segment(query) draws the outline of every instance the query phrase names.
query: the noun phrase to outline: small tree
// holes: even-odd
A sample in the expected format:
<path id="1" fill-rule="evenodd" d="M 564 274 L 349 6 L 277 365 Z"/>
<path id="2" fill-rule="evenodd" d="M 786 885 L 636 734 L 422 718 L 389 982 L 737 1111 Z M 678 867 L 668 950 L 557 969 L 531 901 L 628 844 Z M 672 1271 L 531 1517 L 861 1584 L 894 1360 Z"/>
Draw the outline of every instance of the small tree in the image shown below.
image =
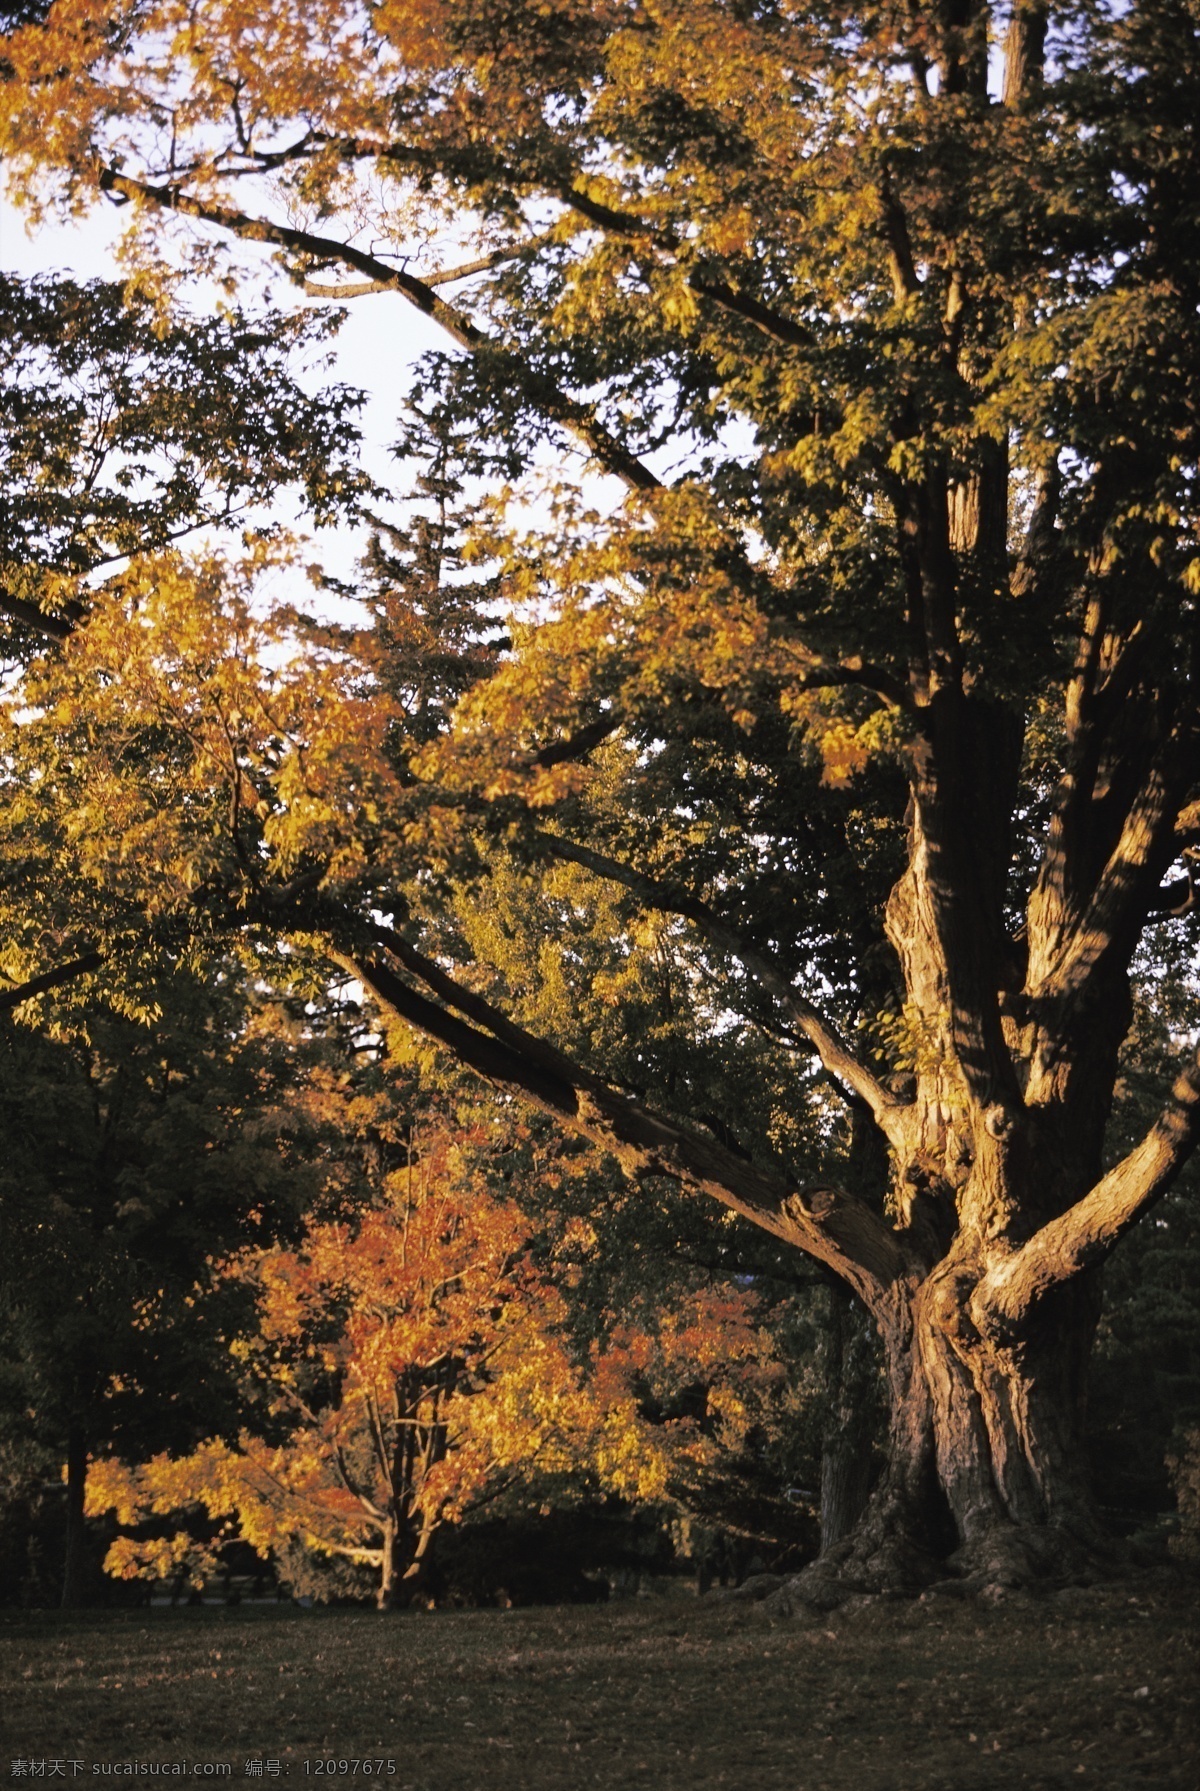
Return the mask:
<path id="1" fill-rule="evenodd" d="M 214 1440 L 182 1460 L 161 1456 L 135 1471 L 113 1462 L 92 1468 L 88 1507 L 96 1514 L 113 1503 L 124 1522 L 198 1503 L 265 1554 L 296 1538 L 310 1549 L 377 1569 L 379 1608 L 385 1609 L 418 1590 L 438 1526 L 464 1518 L 518 1481 L 528 1496 L 553 1478 L 594 1465 L 609 1483 L 636 1490 L 638 1462 L 629 1442 L 635 1411 L 627 1390 L 603 1407 L 586 1391 L 562 1333 L 562 1300 L 531 1253 L 528 1225 L 512 1205 L 493 1197 L 462 1164 L 471 1138 L 427 1138 L 408 1165 L 386 1177 L 379 1204 L 351 1221 L 310 1225 L 298 1249 L 247 1253 L 229 1265 L 226 1273 L 257 1291 L 258 1330 L 236 1345 L 262 1432 L 243 1431 L 236 1450 Z M 118 1541 L 109 1553 L 110 1572 L 161 1574 L 165 1564 L 187 1558 L 191 1545 L 182 1535 L 174 1541 Z M 212 1564 L 202 1552 L 192 1570 Z"/>

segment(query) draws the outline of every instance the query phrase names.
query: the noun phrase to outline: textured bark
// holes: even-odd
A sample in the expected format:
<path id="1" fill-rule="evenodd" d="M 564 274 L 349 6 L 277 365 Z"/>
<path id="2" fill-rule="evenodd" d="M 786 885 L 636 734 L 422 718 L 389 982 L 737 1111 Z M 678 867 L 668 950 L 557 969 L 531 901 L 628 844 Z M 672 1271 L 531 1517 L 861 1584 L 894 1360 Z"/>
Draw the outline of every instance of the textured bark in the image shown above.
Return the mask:
<path id="1" fill-rule="evenodd" d="M 1054 1572 L 1101 1549 L 1080 1462 L 1085 1371 L 1105 1256 L 1172 1183 L 1200 1136 L 1200 1064 L 1184 1070 L 1147 1136 L 1115 1165 L 1104 1145 L 1136 951 L 1179 850 L 1200 839 L 1195 621 L 1179 569 L 1192 558 L 1195 243 L 1166 196 L 1191 168 L 1170 53 L 1194 48 L 1179 8 L 1092 8 L 1047 72 L 1047 0 L 935 0 L 854 15 L 809 8 L 741 35 L 787 57 L 759 88 L 761 119 L 748 129 L 742 92 L 713 84 L 711 128 L 681 86 L 678 133 L 656 166 L 645 103 L 655 81 L 666 120 L 687 14 L 641 20 L 652 61 L 598 49 L 562 78 L 516 34 L 496 64 L 527 83 L 532 132 L 504 102 L 488 121 L 471 37 L 430 29 L 428 69 L 411 68 L 389 132 L 390 89 L 337 141 L 295 105 L 295 70 L 264 93 L 259 146 L 233 100 L 234 135 L 200 106 L 192 150 L 138 176 L 108 123 L 72 160 L 76 181 L 283 253 L 302 276 L 342 266 L 358 291 L 390 292 L 437 324 L 507 401 L 448 413 L 447 429 L 489 433 L 535 415 L 622 484 L 702 605 L 708 577 L 755 621 L 744 669 L 700 653 L 640 661 L 581 647 L 581 710 L 529 758 L 550 722 L 534 693 L 514 772 L 571 760 L 630 725 L 631 764 L 657 739 L 687 760 L 701 711 L 762 702 L 748 735 L 788 787 L 804 695 L 847 687 L 889 711 L 888 772 L 861 812 L 890 837 L 896 764 L 908 781 L 908 862 L 886 906 L 888 1000 L 906 1047 L 890 1078 L 854 1049 L 853 1021 L 877 1015 L 868 991 L 885 952 L 873 895 L 853 917 L 862 973 L 842 976 L 830 1014 L 796 970 L 819 960 L 813 938 L 783 939 L 789 908 L 694 847 L 688 830 L 628 825 L 622 864 L 620 796 L 520 810 L 521 776 L 496 810 L 496 838 L 613 880 L 632 906 L 677 915 L 717 963 L 739 964 L 715 1005 L 813 1052 L 848 1105 L 864 1105 L 889 1158 L 876 1183 L 802 1186 L 760 1138 L 740 1150 L 525 1030 L 489 995 L 499 976 L 433 960 L 454 928 L 419 931 L 430 894 L 404 843 L 390 900 L 383 853 L 350 916 L 317 906 L 321 866 L 233 911 L 311 941 L 324 928 L 331 960 L 466 1065 L 613 1157 L 632 1182 L 669 1178 L 816 1260 L 869 1310 L 884 1345 L 891 1410 L 888 1466 L 850 1534 L 848 1476 L 830 1434 L 827 1570 L 870 1585 L 928 1576 L 951 1555 L 981 1572 Z M 332 164 L 435 187 L 492 233 L 476 271 L 527 256 L 527 276 L 454 303 L 446 294 L 464 268 L 421 279 L 393 257 L 241 209 L 246 176 L 300 174 L 306 206 Z M 711 390 L 712 416 L 743 414 L 764 446 L 761 528 L 721 484 L 709 493 L 725 517 L 705 569 L 705 528 L 674 536 L 676 496 L 620 437 L 625 363 L 597 351 L 610 324 L 619 342 L 672 343 L 682 393 Z M 800 534 L 862 510 L 862 582 L 843 599 L 820 565 L 737 545 L 785 542 L 793 477 Z M 577 329 L 571 306 L 520 308 L 520 287 L 543 297 L 567 266 L 591 283 L 596 307 Z M 1038 491 L 1023 547 L 1010 553 L 1010 457 Z M 493 769 L 475 791 L 469 753 L 442 800 L 470 795 L 485 833 Z M 97 966 L 84 957 L 0 997 L 2 1010 Z M 610 311 L 598 243 L 636 248 Z M 60 639 L 74 624 L 0 592 L 0 607 Z M 1105 83 L 1137 71 L 1133 118 L 1096 102 Z M 783 234 L 747 226 L 753 194 L 777 195 Z M 1002 108 L 988 96 L 995 28 L 1005 30 Z M 917 88 L 893 136 L 889 102 L 907 65 Z M 797 928 L 828 929 L 828 907 L 795 896 Z M 577 96 L 594 80 L 602 139 L 589 139 Z M 805 866 L 783 832 L 761 861 Z M 423 128 L 418 96 L 424 79 L 440 114 L 438 132 Z M 692 612 L 669 615 L 663 641 L 693 636 Z M 564 217 L 586 220 L 588 247 L 571 247 Z M 844 207 L 848 167 L 871 189 Z M 1128 159 L 1119 192 L 1095 172 Z M 716 167 L 735 172 L 724 218 Z M 518 221 L 545 213 L 558 221 L 535 236 Z M 141 104 L 123 70 L 119 106 Z"/>
<path id="2" fill-rule="evenodd" d="M 1163 1117 L 1121 1164 L 1095 1181 L 1124 1014 L 1120 1001 L 1103 1003 L 1095 1024 L 1065 1038 L 1053 1098 L 1030 1104 L 1020 1092 L 1035 1080 L 1028 1061 L 1038 1029 L 1002 1026 L 999 997 L 1002 957 L 998 913 L 974 942 L 938 880 L 960 878 L 985 902 L 1003 854 L 994 839 L 955 846 L 950 865 L 931 847 L 920 800 L 914 805 L 910 862 L 889 903 L 888 928 L 919 1030 L 909 1099 L 855 1108 L 891 1153 L 890 1223 L 860 1174 L 853 1189 L 802 1187 L 608 1088 L 552 1047 L 530 1036 L 414 952 L 401 953 L 402 966 L 477 1025 L 411 988 L 380 956 L 339 956 L 387 1006 L 422 1025 L 482 1072 L 535 1100 L 563 1123 L 615 1154 L 631 1176 L 667 1175 L 716 1198 L 827 1265 L 867 1306 L 884 1344 L 890 1412 L 887 1465 L 859 1520 L 846 1532 L 854 1500 L 849 1451 L 840 1452 L 832 1426 L 823 1487 L 827 1531 L 821 1559 L 802 1582 L 825 1605 L 852 1590 L 914 1587 L 954 1572 L 1001 1584 L 1094 1570 L 1109 1550 L 1091 1506 L 1083 1467 L 1082 1430 L 1087 1359 L 1098 1314 L 1097 1266 L 1122 1230 L 1161 1193 L 1191 1150 L 1200 1120 L 1200 1067 L 1185 1072 Z M 995 991 L 991 1024 L 971 1010 L 990 975 Z M 993 753 L 988 776 L 1007 780 L 1009 771 Z M 992 1076 L 992 1059 L 1005 1052 L 1008 1077 Z"/>
<path id="3" fill-rule="evenodd" d="M 1034 454 L 995 419 L 996 352 L 1025 329 L 1024 298 L 999 301 L 950 230 L 935 255 L 919 254 L 920 205 L 898 162 L 883 156 L 875 177 L 881 287 L 920 335 L 930 391 L 901 400 L 875 447 L 880 513 L 890 516 L 903 614 L 887 667 L 863 659 L 866 641 L 788 639 L 802 688 L 868 690 L 902 722 L 908 791 L 908 856 L 882 920 L 895 974 L 886 997 L 909 1036 L 893 1077 L 878 1073 L 788 967 L 805 955 L 763 946 L 772 929 L 731 923 L 720 881 L 647 868 L 633 838 L 627 864 L 605 853 L 564 808 L 529 847 L 611 880 L 642 907 L 676 915 L 721 957 L 734 958 L 780 1032 L 809 1044 L 853 1112 L 865 1113 L 888 1163 L 843 1185 L 797 1186 L 762 1144 L 743 1155 L 538 1038 L 386 927 L 331 929 L 330 955 L 388 1006 L 475 1069 L 613 1156 L 632 1181 L 665 1176 L 709 1198 L 822 1263 L 870 1312 L 884 1346 L 890 1407 L 888 1464 L 858 1521 L 845 1530 L 854 1502 L 842 1385 L 836 1374 L 823 1480 L 826 1536 L 818 1574 L 868 1586 L 920 1582 L 948 1567 L 1001 1579 L 1081 1570 L 1104 1556 L 1083 1473 L 1082 1426 L 1086 1372 L 1105 1256 L 1171 1183 L 1200 1138 L 1200 1063 L 1182 1072 L 1157 1122 L 1120 1163 L 1105 1165 L 1105 1142 L 1121 1045 L 1131 1017 L 1130 964 L 1182 842 L 1195 837 L 1200 767 L 1189 637 L 1157 618 L 1154 572 L 1139 607 L 1136 564 L 1109 529 L 1139 477 L 1128 442 L 1111 444 L 1081 508 L 1039 423 Z M 924 171 L 957 193 L 971 134 L 987 112 L 990 8 L 971 0 L 941 0 L 896 16 L 922 99 L 950 97 L 945 136 L 930 139 Z M 1024 617 L 1044 599 L 1080 637 L 1061 689 L 1059 783 L 1048 791 L 1021 771 L 1032 712 L 1042 754 L 1051 672 L 1017 699 L 1015 671 L 987 645 L 1002 600 Z M 111 187 L 215 221 L 237 234 L 323 254 L 400 291 L 475 353 L 484 339 L 429 286 L 353 252 L 113 174 Z M 1027 153 L 1045 81 L 1046 4 L 1015 0 L 1006 17 L 1003 133 Z M 596 462 L 641 492 L 652 478 L 531 375 L 521 392 L 546 417 L 584 437 Z M 573 190 L 559 194 L 600 232 L 674 252 L 656 221 L 638 220 Z M 778 343 L 804 348 L 804 332 L 699 272 L 691 285 Z M 1037 481 L 1025 543 L 1010 552 L 1011 439 L 1015 464 Z M 729 548 L 721 575 L 755 602 L 759 573 Z M 881 952 L 872 938 L 854 996 L 868 1021 Z M 573 755 L 579 726 L 542 753 Z"/>
<path id="4" fill-rule="evenodd" d="M 821 1551 L 825 1553 L 851 1533 L 866 1505 L 869 1488 L 873 1437 L 866 1369 L 868 1365 L 856 1359 L 852 1303 L 848 1290 L 836 1284 L 829 1289 L 829 1310 L 826 1340 L 826 1413 L 819 1488 Z"/>
<path id="5" fill-rule="evenodd" d="M 1005 105 L 1014 106 L 1037 91 L 1042 81 L 1048 8 L 1043 0 L 1017 0 L 1013 7 L 1006 39 L 1003 97 Z"/>

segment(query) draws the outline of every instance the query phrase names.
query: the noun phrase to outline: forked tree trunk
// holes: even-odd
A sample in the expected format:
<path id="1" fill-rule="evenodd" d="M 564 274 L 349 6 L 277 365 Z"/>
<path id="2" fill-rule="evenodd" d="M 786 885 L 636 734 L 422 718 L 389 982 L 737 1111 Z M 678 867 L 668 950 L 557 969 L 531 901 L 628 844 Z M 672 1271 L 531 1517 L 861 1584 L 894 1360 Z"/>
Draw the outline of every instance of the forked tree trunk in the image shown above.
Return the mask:
<path id="1" fill-rule="evenodd" d="M 910 1082 L 902 1106 L 876 1102 L 876 1117 L 891 1146 L 889 1206 L 907 1257 L 905 1268 L 863 1293 L 884 1342 L 891 1413 L 888 1468 L 858 1526 L 823 1555 L 815 1577 L 878 1590 L 956 1573 L 999 1585 L 1085 1573 L 1112 1556 L 1087 1488 L 1083 1423 L 1087 1365 L 1099 1311 L 1098 1263 L 1139 1199 L 1152 1193 L 1151 1157 L 1101 1176 L 1101 1152 L 1121 1040 L 1130 1016 L 1124 976 L 1097 985 L 1086 1011 L 1047 1048 L 1037 1026 L 974 1016 L 962 996 L 997 976 L 999 914 L 980 898 L 967 913 L 946 895 L 947 887 L 999 888 L 1003 877 L 984 861 L 965 827 L 930 837 L 914 808 L 909 866 L 888 903 L 887 928 L 903 974 Z M 973 789 L 980 791 L 983 737 L 975 720 Z"/>
<path id="2" fill-rule="evenodd" d="M 1096 1519 L 1082 1467 L 1083 1382 L 1096 1311 L 1093 1288 L 1071 1289 L 1059 1311 L 1017 1348 L 1000 1348 L 974 1332 L 962 1278 L 951 1263 L 942 1265 L 897 1302 L 884 1326 L 890 1406 L 887 1467 L 857 1525 L 823 1552 L 815 1576 L 825 1584 L 836 1571 L 844 1591 L 912 1589 L 950 1575 L 971 1577 L 974 1583 L 1010 1586 L 1033 1580 L 1079 1577 L 1114 1555 Z"/>
<path id="3" fill-rule="evenodd" d="M 1069 778 L 1028 908 L 1023 946 L 1011 936 L 1010 840 L 1022 739 L 1020 718 L 960 690 L 933 701 L 912 751 L 908 863 L 887 904 L 885 926 L 904 992 L 895 1075 L 882 1082 L 779 969 L 701 903 L 664 897 L 659 904 L 689 914 L 714 945 L 733 952 L 813 1048 L 883 1143 L 877 1173 L 851 1163 L 846 1186 L 797 1186 L 777 1159 L 755 1160 L 628 1095 L 513 1021 L 392 930 L 379 926 L 371 952 L 330 953 L 394 1012 L 447 1043 L 463 1063 L 513 1090 L 613 1156 L 631 1177 L 666 1176 L 715 1198 L 837 1275 L 871 1313 L 884 1345 L 891 1410 L 887 1467 L 859 1522 L 809 1570 L 827 1589 L 910 1587 L 953 1572 L 1000 1584 L 1094 1571 L 1109 1548 L 1093 1513 L 1085 1477 L 1082 1421 L 1085 1373 L 1098 1311 L 1097 1274 L 1108 1251 L 1170 1184 L 1200 1137 L 1200 1058 L 1182 1072 L 1155 1125 L 1107 1172 L 1101 1158 L 1121 1043 L 1129 1021 L 1130 904 L 1149 902 L 1170 860 L 1169 826 L 1179 795 L 1151 762 L 1138 803 L 1113 838 L 1112 807 L 1093 820 L 1080 871 L 1062 838 L 1076 825 Z M 560 855 L 657 900 L 657 885 L 591 851 L 557 842 Z M 912 533 L 918 545 L 947 514 L 945 488 L 913 506 Z M 846 1502 L 831 1491 L 831 1527 L 840 1528 Z"/>

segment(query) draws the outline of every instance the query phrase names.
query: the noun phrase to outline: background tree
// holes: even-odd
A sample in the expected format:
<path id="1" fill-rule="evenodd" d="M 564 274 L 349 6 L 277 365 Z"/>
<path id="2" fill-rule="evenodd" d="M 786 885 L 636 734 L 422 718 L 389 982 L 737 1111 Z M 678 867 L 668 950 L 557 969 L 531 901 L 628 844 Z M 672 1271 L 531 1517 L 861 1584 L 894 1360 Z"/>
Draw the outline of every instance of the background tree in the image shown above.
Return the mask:
<path id="1" fill-rule="evenodd" d="M 66 1465 L 66 1565 L 62 1603 L 85 1603 L 90 1587 L 82 1518 L 87 1462 L 114 1449 L 182 1448 L 214 1429 L 228 1433 L 241 1408 L 227 1345 L 247 1319 L 247 1299 L 214 1277 L 213 1256 L 293 1232 L 316 1189 L 320 1136 L 294 1105 L 299 1072 L 313 1052 L 304 1030 L 254 999 L 236 965 L 208 966 L 204 978 L 179 972 L 159 984 L 159 1011 L 152 1021 L 115 1015 L 94 1005 L 48 1035 L 8 1020 L 0 1036 L 0 1099 L 8 1144 L 0 1174 L 0 1337 L 12 1394 L 6 1427 Z"/>
<path id="2" fill-rule="evenodd" d="M 212 1436 L 187 1455 L 161 1450 L 139 1465 L 126 1450 L 92 1461 L 87 1509 L 146 1529 L 113 1542 L 105 1565 L 118 1578 L 211 1577 L 232 1541 L 280 1563 L 293 1546 L 373 1570 L 380 1610 L 428 1593 L 446 1580 L 433 1546 L 441 1528 L 611 1498 L 662 1521 L 664 1509 L 710 1530 L 730 1525 L 751 1542 L 781 1528 L 797 1541 L 804 1525 L 782 1494 L 778 1475 L 811 1404 L 812 1387 L 793 1382 L 761 1294 L 725 1279 L 682 1290 L 658 1285 L 655 1298 L 604 1310 L 595 1328 L 580 1324 L 573 1296 L 597 1241 L 594 1229 L 531 1200 L 524 1182 L 539 1171 L 510 1115 L 481 1109 L 470 1126 L 454 1125 L 397 1073 L 369 1064 L 296 1097 L 343 1131 L 326 1163 L 342 1165 L 295 1244 L 245 1248 L 220 1266 L 216 1281 L 253 1293 L 257 1315 L 230 1340 L 242 1388 L 236 1442 Z M 209 1536 L 152 1523 L 190 1509 L 207 1513 Z"/>
<path id="3" fill-rule="evenodd" d="M 19 190 L 126 199 L 154 229 L 172 213 L 278 251 L 297 278 L 328 292 L 330 268 L 408 300 L 446 327 L 458 351 L 429 361 L 416 395 L 439 473 L 519 475 L 544 439 L 574 442 L 627 493 L 614 507 L 562 468 L 551 529 L 503 507 L 461 525 L 509 604 L 505 638 L 486 611 L 443 711 L 417 713 L 387 673 L 382 636 L 325 645 L 319 671 L 342 695 L 311 700 L 282 770 L 265 735 L 250 741 L 267 869 L 224 855 L 246 917 L 317 943 L 389 1009 L 616 1158 L 628 1174 L 701 1191 L 840 1277 L 873 1316 L 888 1357 L 890 1460 L 863 1523 L 828 1558 L 854 1584 L 927 1577 L 948 1513 L 961 1571 L 1002 1579 L 1077 1569 L 1104 1551 L 1086 1484 L 1081 1413 L 1103 1261 L 1181 1171 L 1200 1126 L 1200 1068 L 1187 1060 L 1142 1136 L 1122 1152 L 1107 1129 L 1138 944 L 1188 898 L 1198 792 L 1194 669 L 1197 243 L 1192 211 L 1198 34 L 1191 7 L 954 3 L 900 10 L 680 0 L 621 7 L 461 4 L 303 7 L 303 31 L 166 1 L 125 10 L 60 4 L 7 39 L 1 126 Z M 609 960 L 621 980 L 664 939 L 713 994 L 696 1055 L 721 1060 L 728 1015 L 765 1030 L 800 1066 L 772 1092 L 770 1128 L 725 1132 L 641 1043 L 634 1077 L 547 1012 L 541 986 L 514 986 L 465 926 L 464 904 L 510 870 L 540 880 L 543 927 L 557 942 L 576 931 L 561 872 L 619 904 Z M 794 1144 L 791 1116 L 832 1088 L 848 1110 L 817 1179 Z M 866 1113 L 881 1142 L 876 1176 L 849 1177 L 851 1112 Z M 396 602 L 416 641 L 433 608 L 411 583 Z M 351 235 L 377 196 L 374 254 Z M 125 623 L 79 652 L 100 666 Z"/>
<path id="4" fill-rule="evenodd" d="M 6 660 L 20 664 L 68 639 L 133 555 L 151 582 L 156 575 L 145 557 L 200 529 L 214 545 L 223 530 L 280 533 L 278 506 L 287 503 L 319 524 L 350 513 L 370 485 L 353 464 L 359 394 L 341 385 L 310 393 L 296 370 L 309 362 L 335 320 L 265 311 L 251 319 L 230 304 L 219 317 L 196 319 L 174 304 L 162 282 L 77 282 L 62 276 L 23 280 L 0 274 L 6 351 L 0 382 L 0 611 Z M 75 900 L 65 924 L 34 854 L 8 846 L 4 874 L 7 906 L 0 1011 L 96 970 L 99 960 L 85 905 Z M 127 920 L 122 950 L 145 948 L 149 930 L 144 905 L 121 917 L 100 897 L 111 940 Z"/>
<path id="5" fill-rule="evenodd" d="M 1167 1457 L 1182 1450 L 1186 1432 L 1200 1421 L 1200 1266 L 1195 1179 L 1200 1168 L 1194 1157 L 1145 1225 L 1139 1227 L 1115 1257 L 1106 1278 L 1105 1298 L 1089 1392 L 1089 1429 L 1093 1471 L 1100 1498 L 1124 1529 L 1150 1529 L 1154 1513 L 1169 1508 L 1171 1473 Z M 1134 984 L 1134 1020 L 1123 1048 L 1112 1123 L 1117 1140 L 1132 1141 L 1145 1129 L 1170 1066 L 1196 1037 L 1195 989 L 1186 919 L 1173 922 L 1171 949 L 1139 965 Z"/>
<path id="6" fill-rule="evenodd" d="M 228 1271 L 256 1288 L 258 1328 L 238 1344 L 254 1401 L 279 1440 L 273 1443 L 243 1430 L 236 1450 L 212 1440 L 181 1461 L 162 1455 L 131 1474 L 114 1462 L 95 1468 L 89 1483 L 89 1505 L 97 1515 L 114 1502 L 124 1523 L 200 1503 L 265 1557 L 291 1542 L 374 1569 L 379 1609 L 407 1601 L 420 1586 L 437 1529 L 493 1497 L 507 1478 L 530 1483 L 578 1465 L 587 1431 L 599 1427 L 561 1335 L 561 1304 L 529 1255 L 527 1230 L 518 1213 L 453 1171 L 451 1142 L 432 1138 L 414 1146 L 412 1164 L 388 1179 L 385 1203 L 352 1221 L 310 1226 L 295 1251 L 255 1252 Z M 161 1577 L 182 1547 L 165 1538 L 147 1545 L 119 1540 L 109 1552 L 109 1572 Z"/>

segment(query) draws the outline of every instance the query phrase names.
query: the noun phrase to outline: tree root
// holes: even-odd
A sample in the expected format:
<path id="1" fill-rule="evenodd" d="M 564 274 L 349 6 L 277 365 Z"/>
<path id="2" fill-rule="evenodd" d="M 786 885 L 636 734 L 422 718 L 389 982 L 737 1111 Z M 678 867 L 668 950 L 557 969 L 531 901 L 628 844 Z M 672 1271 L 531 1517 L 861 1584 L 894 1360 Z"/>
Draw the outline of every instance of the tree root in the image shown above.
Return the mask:
<path id="1" fill-rule="evenodd" d="M 993 1525 L 958 1549 L 946 1562 L 956 1578 L 1013 1589 L 1057 1589 L 1067 1585 L 1089 1585 L 1117 1576 L 1131 1566 L 1132 1556 L 1128 1549 L 1089 1520 L 1073 1524 L 1052 1521 L 1043 1525 Z"/>
<path id="2" fill-rule="evenodd" d="M 1137 1564 L 1130 1550 L 1092 1526 L 996 1524 L 943 1559 L 899 1527 L 867 1524 L 785 1583 L 774 1576 L 759 1576 L 732 1595 L 740 1601 L 760 1603 L 769 1614 L 780 1616 L 826 1615 L 855 1599 L 934 1597 L 981 1598 L 993 1604 L 1015 1593 L 1054 1593 L 1068 1587 L 1086 1588 L 1119 1578 Z"/>

